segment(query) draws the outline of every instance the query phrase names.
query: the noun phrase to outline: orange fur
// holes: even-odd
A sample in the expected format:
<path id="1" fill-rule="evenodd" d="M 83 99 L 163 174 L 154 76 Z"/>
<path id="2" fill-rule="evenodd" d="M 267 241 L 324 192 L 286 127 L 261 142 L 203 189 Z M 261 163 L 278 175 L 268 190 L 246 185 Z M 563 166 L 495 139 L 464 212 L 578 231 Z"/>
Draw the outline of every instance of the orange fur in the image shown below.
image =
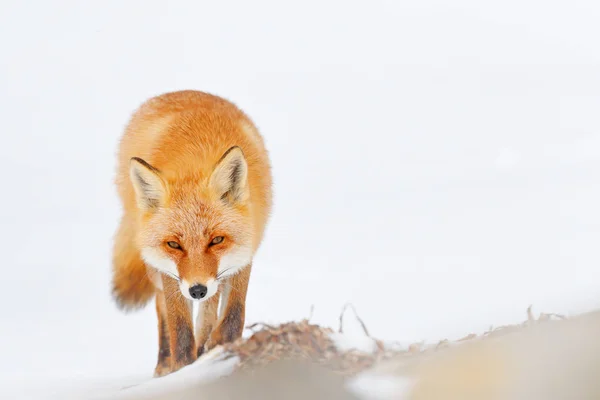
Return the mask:
<path id="1" fill-rule="evenodd" d="M 140 257 L 139 252 L 133 243 L 135 234 L 133 223 L 128 215 L 124 215 L 116 234 L 113 249 L 113 296 L 117 302 L 118 307 L 124 310 L 131 310 L 139 308 L 146 304 L 150 300 L 154 294 L 155 288 L 148 276 L 146 266 Z"/>
<path id="2" fill-rule="evenodd" d="M 169 360 L 159 358 L 156 374 L 161 375 L 191 362 L 197 352 L 201 352 L 217 319 L 216 302 L 211 296 L 219 296 L 223 287 L 235 287 L 228 292 L 226 309 L 211 337 L 210 343 L 219 343 L 239 337 L 243 323 L 246 294 L 252 257 L 260 245 L 270 213 L 272 200 L 270 163 L 263 139 L 251 120 L 237 107 L 225 99 L 206 93 L 191 90 L 168 93 L 149 99 L 136 110 L 126 128 L 120 143 L 116 182 L 124 213 L 115 238 L 113 257 L 113 294 L 119 307 L 125 311 L 142 307 L 156 294 L 161 344 L 168 340 L 171 346 Z M 186 305 L 191 298 L 186 291 L 193 285 L 213 286 L 201 308 L 206 311 L 205 326 L 197 328 L 196 349 L 179 348 L 187 330 L 192 328 L 191 315 Z M 167 329 L 161 330 L 161 321 L 166 321 Z"/>

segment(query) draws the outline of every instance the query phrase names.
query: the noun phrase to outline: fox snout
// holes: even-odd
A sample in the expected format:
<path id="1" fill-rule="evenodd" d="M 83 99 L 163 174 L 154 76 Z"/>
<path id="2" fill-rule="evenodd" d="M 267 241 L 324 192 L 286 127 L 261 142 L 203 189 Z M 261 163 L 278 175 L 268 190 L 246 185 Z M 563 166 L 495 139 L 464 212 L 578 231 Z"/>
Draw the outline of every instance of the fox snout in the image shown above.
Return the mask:
<path id="1" fill-rule="evenodd" d="M 181 280 L 180 285 L 181 294 L 188 299 L 201 302 L 207 300 L 217 293 L 219 284 L 216 280 L 211 278 L 206 283 L 196 282 L 197 281 L 191 282 L 187 280 Z"/>
<path id="2" fill-rule="evenodd" d="M 195 299 L 200 299 L 205 297 L 207 293 L 207 287 L 201 284 L 197 284 L 189 288 L 189 292 L 191 297 Z"/>

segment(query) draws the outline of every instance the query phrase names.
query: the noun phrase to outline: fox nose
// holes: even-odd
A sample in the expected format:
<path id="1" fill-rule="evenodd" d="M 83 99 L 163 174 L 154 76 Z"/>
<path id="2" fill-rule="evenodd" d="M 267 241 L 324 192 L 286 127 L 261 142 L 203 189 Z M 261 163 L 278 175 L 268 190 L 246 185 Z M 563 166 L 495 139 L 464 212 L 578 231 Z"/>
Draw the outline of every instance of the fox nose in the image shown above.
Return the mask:
<path id="1" fill-rule="evenodd" d="M 199 299 L 205 297 L 207 293 L 207 287 L 203 285 L 199 284 L 198 284 L 191 287 L 190 286 L 189 292 L 191 297 L 195 299 Z"/>

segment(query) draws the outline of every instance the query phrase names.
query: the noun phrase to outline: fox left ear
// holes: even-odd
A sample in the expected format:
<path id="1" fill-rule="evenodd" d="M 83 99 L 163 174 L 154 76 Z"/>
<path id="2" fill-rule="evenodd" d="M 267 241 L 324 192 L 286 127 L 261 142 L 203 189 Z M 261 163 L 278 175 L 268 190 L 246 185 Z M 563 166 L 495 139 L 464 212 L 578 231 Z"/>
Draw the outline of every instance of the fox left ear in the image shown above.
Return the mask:
<path id="1" fill-rule="evenodd" d="M 212 173 L 209 180 L 209 187 L 216 192 L 221 199 L 226 200 L 232 200 L 236 202 L 244 202 L 248 197 L 248 167 L 243 153 L 240 147 L 234 146 L 227 150 L 223 155 L 217 164 Z"/>

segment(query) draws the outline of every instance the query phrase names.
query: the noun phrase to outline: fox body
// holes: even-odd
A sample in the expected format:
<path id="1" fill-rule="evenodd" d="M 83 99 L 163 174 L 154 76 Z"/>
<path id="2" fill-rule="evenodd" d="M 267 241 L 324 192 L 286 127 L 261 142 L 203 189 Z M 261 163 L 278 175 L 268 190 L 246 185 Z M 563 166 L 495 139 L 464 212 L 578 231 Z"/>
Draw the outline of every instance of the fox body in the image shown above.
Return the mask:
<path id="1" fill-rule="evenodd" d="M 253 122 L 235 105 L 220 97 L 197 91 L 181 91 L 163 94 L 149 99 L 138 108 L 130 119 L 120 143 L 116 183 L 124 212 L 115 236 L 113 254 L 113 295 L 119 308 L 126 311 L 142 308 L 155 296 L 159 335 L 159 352 L 155 375 L 160 376 L 174 371 L 192 362 L 205 351 L 219 344 L 234 340 L 241 336 L 245 317 L 245 301 L 253 257 L 260 245 L 269 216 L 272 200 L 270 164 L 264 142 Z M 192 301 L 200 301 L 195 332 L 192 316 Z"/>

